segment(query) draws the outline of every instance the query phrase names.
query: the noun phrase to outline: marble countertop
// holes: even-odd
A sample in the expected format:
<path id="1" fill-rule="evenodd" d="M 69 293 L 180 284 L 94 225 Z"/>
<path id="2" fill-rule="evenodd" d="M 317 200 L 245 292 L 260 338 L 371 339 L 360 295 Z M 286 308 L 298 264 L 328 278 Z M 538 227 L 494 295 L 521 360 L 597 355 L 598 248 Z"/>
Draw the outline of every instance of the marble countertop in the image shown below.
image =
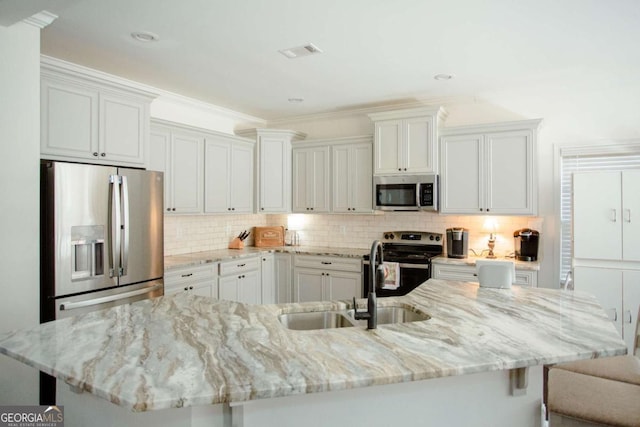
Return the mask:
<path id="1" fill-rule="evenodd" d="M 278 313 L 348 308 L 349 303 L 340 301 L 275 305 L 248 305 L 185 294 L 161 297 L 43 324 L 33 328 L 0 335 L 0 352 L 52 375 L 75 387 L 135 411 L 243 401 L 388 384 L 624 354 L 626 346 L 593 296 L 577 292 L 519 287 L 507 290 L 479 288 L 477 284 L 430 279 L 406 296 L 379 299 L 379 305 L 408 305 L 429 314 L 432 319 L 413 323 L 381 325 L 375 330 L 358 327 L 305 331 L 288 330 L 278 322 Z"/>
<path id="2" fill-rule="evenodd" d="M 169 256 L 164 257 L 164 263 L 165 271 L 180 268 L 222 261 L 273 252 L 316 255 L 333 256 L 356 258 L 360 258 L 369 253 L 369 249 L 301 246 L 256 247 L 248 246 L 240 250 L 232 249 L 224 249 Z"/>
<path id="3" fill-rule="evenodd" d="M 432 258 L 432 263 L 456 265 L 462 265 L 475 266 L 476 260 L 481 259 L 486 259 L 486 257 L 469 256 L 466 258 L 449 258 L 445 255 Z M 540 261 L 534 261 L 530 262 L 517 260 L 511 257 L 497 257 L 496 260 L 504 260 L 513 261 L 515 264 L 515 268 L 519 270 L 525 270 L 540 271 Z"/>

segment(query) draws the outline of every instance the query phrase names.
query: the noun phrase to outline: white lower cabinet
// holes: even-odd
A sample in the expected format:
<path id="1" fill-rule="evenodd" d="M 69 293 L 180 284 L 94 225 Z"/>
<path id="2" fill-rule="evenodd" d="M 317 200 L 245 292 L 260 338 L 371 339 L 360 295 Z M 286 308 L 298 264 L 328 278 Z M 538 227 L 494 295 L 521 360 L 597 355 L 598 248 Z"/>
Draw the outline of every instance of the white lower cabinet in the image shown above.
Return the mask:
<path id="1" fill-rule="evenodd" d="M 574 267 L 574 287 L 575 291 L 585 292 L 594 295 L 604 309 L 610 319 L 627 344 L 628 350 L 632 355 L 634 349 L 635 329 L 640 302 L 640 270 L 625 270 L 613 268 L 589 267 Z"/>
<path id="2" fill-rule="evenodd" d="M 251 256 L 253 257 L 240 258 L 229 261 L 221 262 L 219 266 L 219 298 L 232 301 L 251 304 L 262 304 L 261 265 L 262 256 Z"/>
<path id="3" fill-rule="evenodd" d="M 293 300 L 295 302 L 350 299 L 354 297 L 358 298 L 362 297 L 362 289 L 361 258 L 350 258 L 307 255 L 294 255 Z"/>
<path id="4" fill-rule="evenodd" d="M 275 263 L 274 264 L 274 286 L 276 293 L 276 303 L 280 304 L 283 303 L 289 303 L 293 302 L 292 266 L 292 255 L 287 253 L 275 253 L 274 256 Z"/>
<path id="5" fill-rule="evenodd" d="M 266 253 L 261 255 L 261 282 L 262 304 L 273 304 L 277 302 L 277 293 L 275 285 L 275 258 L 273 253 Z"/>
<path id="6" fill-rule="evenodd" d="M 215 264 L 207 264 L 203 266 L 186 267 L 167 271 L 164 278 L 165 286 L 164 295 L 170 295 L 182 292 L 189 292 L 198 295 L 217 298 L 218 292 L 217 284 L 218 280 L 217 275 L 217 263 Z"/>
<path id="7" fill-rule="evenodd" d="M 470 282 L 478 282 L 475 266 L 467 265 L 443 264 L 433 262 L 432 265 L 432 278 L 436 279 L 457 281 Z M 537 287 L 537 271 L 533 270 L 526 270 L 518 269 L 516 265 L 516 276 L 515 285 Z"/>

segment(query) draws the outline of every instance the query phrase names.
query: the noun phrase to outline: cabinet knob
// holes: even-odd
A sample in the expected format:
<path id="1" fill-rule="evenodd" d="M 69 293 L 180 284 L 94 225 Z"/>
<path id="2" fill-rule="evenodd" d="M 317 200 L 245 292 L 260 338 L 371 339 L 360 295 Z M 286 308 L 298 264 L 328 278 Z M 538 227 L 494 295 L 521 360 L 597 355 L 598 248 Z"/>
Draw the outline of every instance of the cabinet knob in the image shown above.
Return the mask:
<path id="1" fill-rule="evenodd" d="M 168 208 L 165 210 L 170 211 L 171 211 L 171 208 Z"/>
<path id="2" fill-rule="evenodd" d="M 398 171 L 402 171 L 402 168 L 398 168 Z"/>
<path id="3" fill-rule="evenodd" d="M 185 287 L 184 290 L 187 291 L 188 291 L 188 287 Z"/>
<path id="4" fill-rule="evenodd" d="M 228 211 L 232 210 L 230 209 L 232 208 L 227 208 Z"/>
<path id="5" fill-rule="evenodd" d="M 263 206 L 261 209 L 262 210 L 264 210 Z"/>
<path id="6" fill-rule="evenodd" d="M 193 290 L 193 286 L 190 286 L 189 289 L 192 290 Z"/>
<path id="7" fill-rule="evenodd" d="M 486 211 L 489 212 L 491 210 L 487 208 Z"/>
<path id="8" fill-rule="evenodd" d="M 231 208 L 232 211 L 236 210 L 234 209 L 236 208 Z"/>
<path id="9" fill-rule="evenodd" d="M 404 168 L 404 171 L 407 171 L 407 168 Z"/>
<path id="10" fill-rule="evenodd" d="M 104 157 L 106 156 L 106 153 L 102 152 L 104 153 L 101 153 L 101 156 Z"/>
<path id="11" fill-rule="evenodd" d="M 98 153 L 97 152 L 93 152 L 93 156 L 97 157 L 98 155 Z"/>
<path id="12" fill-rule="evenodd" d="M 176 208 L 172 208 L 172 211 L 176 211 Z"/>

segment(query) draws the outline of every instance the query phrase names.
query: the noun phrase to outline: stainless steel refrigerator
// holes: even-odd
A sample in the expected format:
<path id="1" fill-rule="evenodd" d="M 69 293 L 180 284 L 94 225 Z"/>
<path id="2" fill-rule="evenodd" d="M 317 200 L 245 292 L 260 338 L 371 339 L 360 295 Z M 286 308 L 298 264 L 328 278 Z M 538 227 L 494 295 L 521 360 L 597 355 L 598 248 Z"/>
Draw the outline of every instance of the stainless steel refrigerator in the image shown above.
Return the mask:
<path id="1" fill-rule="evenodd" d="M 163 173 L 159 172 L 104 166 L 41 161 L 41 322 L 45 322 L 162 295 L 164 291 L 163 276 Z M 51 401 L 51 382 L 44 391 Z M 43 385 L 41 381 L 41 401 L 43 400 Z M 54 404 L 50 401 L 42 404 Z"/>

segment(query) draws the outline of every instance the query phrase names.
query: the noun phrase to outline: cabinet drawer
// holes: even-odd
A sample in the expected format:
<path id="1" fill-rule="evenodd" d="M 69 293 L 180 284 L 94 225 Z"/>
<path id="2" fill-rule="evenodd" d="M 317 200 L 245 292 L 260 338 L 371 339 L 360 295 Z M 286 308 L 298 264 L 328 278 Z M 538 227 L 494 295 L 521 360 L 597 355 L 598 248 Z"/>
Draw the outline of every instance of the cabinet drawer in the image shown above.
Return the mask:
<path id="1" fill-rule="evenodd" d="M 165 295 L 169 295 L 176 294 L 182 292 L 190 292 L 196 295 L 211 297 L 217 297 L 217 295 L 212 295 L 213 283 L 213 279 L 206 279 L 208 280 L 195 281 L 191 281 L 180 283 L 174 283 L 170 285 L 165 283 Z"/>
<path id="2" fill-rule="evenodd" d="M 359 258 L 349 258 L 329 256 L 299 255 L 296 255 L 294 259 L 294 267 L 301 267 L 344 271 L 361 272 L 362 260 Z"/>
<path id="3" fill-rule="evenodd" d="M 260 258 L 261 257 L 257 256 L 250 257 L 240 258 L 220 263 L 219 272 L 220 276 L 225 276 L 260 269 Z"/>
<path id="4" fill-rule="evenodd" d="M 475 274 L 475 266 L 439 264 L 432 264 L 433 271 L 432 272 L 432 277 L 436 279 L 460 281 L 471 282 L 477 282 L 478 280 Z"/>
<path id="5" fill-rule="evenodd" d="M 525 270 L 516 270 L 516 275 L 515 284 L 517 285 L 533 287 L 537 287 L 537 271 Z"/>
<path id="6" fill-rule="evenodd" d="M 202 266 L 198 266 L 182 268 L 169 271 L 165 273 L 165 288 L 187 282 L 193 283 L 206 280 L 213 280 L 216 276 L 216 270 L 217 264 L 212 263 Z"/>

